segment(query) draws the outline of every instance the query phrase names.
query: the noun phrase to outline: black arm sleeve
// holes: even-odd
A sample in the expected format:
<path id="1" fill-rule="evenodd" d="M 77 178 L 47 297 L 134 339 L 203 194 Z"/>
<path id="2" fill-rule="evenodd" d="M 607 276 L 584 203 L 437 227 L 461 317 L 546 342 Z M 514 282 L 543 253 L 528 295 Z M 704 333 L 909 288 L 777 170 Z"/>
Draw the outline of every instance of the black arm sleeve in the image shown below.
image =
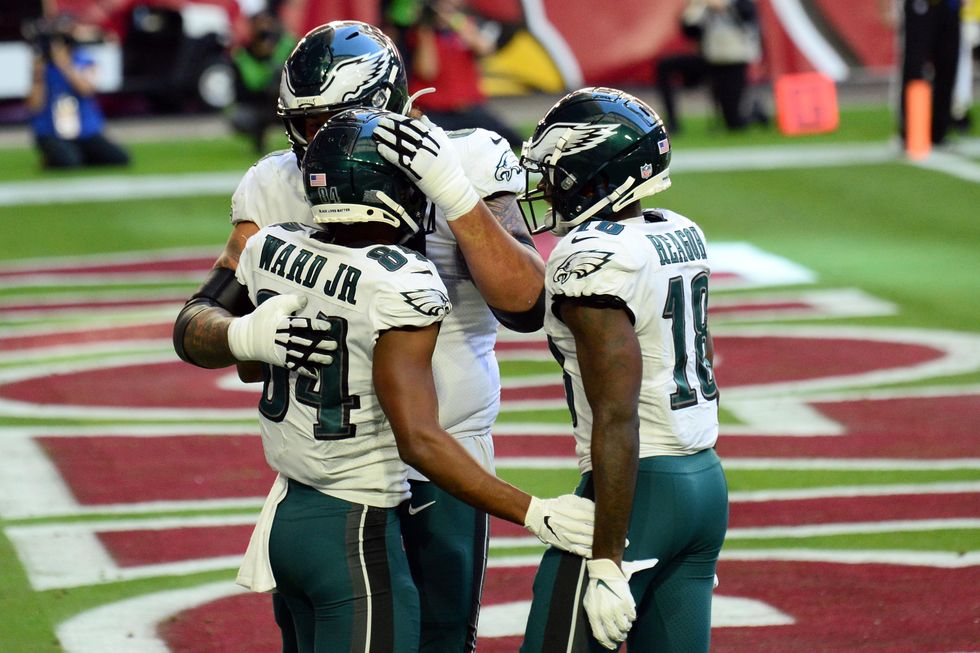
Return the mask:
<path id="1" fill-rule="evenodd" d="M 210 307 L 222 308 L 234 316 L 244 315 L 252 311 L 254 307 L 248 297 L 246 288 L 237 281 L 234 271 L 227 268 L 219 267 L 212 269 L 199 289 L 182 308 L 175 321 L 173 332 L 173 343 L 175 351 L 183 361 L 199 366 L 184 348 L 185 333 L 188 326 L 198 314 Z"/>
<path id="2" fill-rule="evenodd" d="M 500 310 L 491 306 L 490 309 L 495 317 L 502 325 L 511 330 L 522 333 L 530 333 L 539 330 L 543 325 L 545 305 L 545 292 L 543 288 L 535 303 L 529 310 L 521 312 L 512 312 Z"/>

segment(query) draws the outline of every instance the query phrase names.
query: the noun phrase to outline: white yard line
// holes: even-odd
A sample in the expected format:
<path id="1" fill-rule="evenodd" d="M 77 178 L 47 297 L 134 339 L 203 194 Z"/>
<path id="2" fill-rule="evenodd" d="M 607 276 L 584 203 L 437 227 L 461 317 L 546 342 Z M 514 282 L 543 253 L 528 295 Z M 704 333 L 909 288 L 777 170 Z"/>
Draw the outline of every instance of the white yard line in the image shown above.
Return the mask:
<path id="1" fill-rule="evenodd" d="M 0 206 L 51 204 L 215 195 L 231 195 L 242 177 L 240 171 L 161 175 L 110 175 L 58 180 L 57 184 L 47 180 L 0 183 Z M 802 145 L 796 144 L 709 149 L 692 149 L 675 153 L 670 166 L 674 172 L 703 172 L 737 170 L 803 169 L 817 167 L 865 165 L 887 163 L 904 163 L 905 159 L 894 143 L 866 143 Z M 913 164 L 976 183 L 980 180 L 980 166 L 957 153 L 944 151 L 932 153 L 929 158 Z"/>

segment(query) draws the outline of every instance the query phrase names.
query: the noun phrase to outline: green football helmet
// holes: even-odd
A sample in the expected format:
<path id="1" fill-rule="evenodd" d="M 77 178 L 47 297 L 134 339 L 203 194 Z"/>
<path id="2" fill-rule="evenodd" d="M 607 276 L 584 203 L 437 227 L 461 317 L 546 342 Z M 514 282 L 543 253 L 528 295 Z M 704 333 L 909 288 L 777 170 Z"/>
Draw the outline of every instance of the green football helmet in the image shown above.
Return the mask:
<path id="1" fill-rule="evenodd" d="M 377 222 L 393 227 L 400 233 L 399 243 L 406 243 L 413 235 L 432 232 L 434 213 L 427 210 L 427 198 L 404 173 L 380 155 L 372 135 L 379 119 L 391 113 L 383 110 L 352 109 L 333 116 L 323 125 L 309 144 L 301 165 L 305 193 L 316 223 L 323 226 Z"/>
<path id="2" fill-rule="evenodd" d="M 529 140 L 523 144 L 521 163 L 529 172 L 540 174 L 540 181 L 535 188 L 529 174 L 526 191 L 517 199 L 531 234 L 550 230 L 562 234 L 586 220 L 607 217 L 642 198 L 669 188 L 670 141 L 662 120 L 647 104 L 625 92 L 609 88 L 591 87 L 572 92 L 558 101 L 538 124 Z M 543 216 L 535 212 L 532 202 L 542 199 L 550 202 L 550 208 Z"/>
<path id="3" fill-rule="evenodd" d="M 299 160 L 307 144 L 306 118 L 358 107 L 364 107 L 402 112 L 407 109 L 408 97 L 405 66 L 396 47 L 380 29 L 359 21 L 333 21 L 313 29 L 300 40 L 285 62 L 281 77 L 277 113 L 283 118 L 290 141 Z"/>

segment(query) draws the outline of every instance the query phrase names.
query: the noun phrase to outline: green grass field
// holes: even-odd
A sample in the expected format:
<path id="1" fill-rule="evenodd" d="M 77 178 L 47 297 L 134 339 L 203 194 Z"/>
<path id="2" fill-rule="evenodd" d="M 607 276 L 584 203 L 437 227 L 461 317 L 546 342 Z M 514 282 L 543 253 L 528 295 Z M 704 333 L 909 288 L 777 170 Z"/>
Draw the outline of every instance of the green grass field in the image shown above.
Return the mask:
<path id="1" fill-rule="evenodd" d="M 699 222 L 711 242 L 744 241 L 810 269 L 818 279 L 807 290 L 855 288 L 898 307 L 892 314 L 793 321 L 793 325 L 907 328 L 980 334 L 980 136 L 959 139 L 950 155 L 962 174 L 909 163 L 896 151 L 892 161 L 809 167 L 805 146 L 885 145 L 892 136 L 891 117 L 884 107 L 857 107 L 845 110 L 838 133 L 798 139 L 783 138 L 773 128 L 734 135 L 712 131 L 707 120 L 692 118 L 685 132 L 673 141 L 676 167 L 673 187 L 647 204 L 671 208 Z M 42 258 L 192 247 L 219 252 L 228 233 L 228 192 L 197 196 L 69 203 L 0 205 L 0 260 L 9 265 Z M 0 650 L 13 652 L 58 651 L 55 627 L 63 620 L 96 606 L 172 587 L 188 587 L 232 577 L 232 570 L 206 571 L 34 592 L 10 540 L 0 534 Z M 44 173 L 37 168 L 34 152 L 19 148 L 0 149 L 0 190 L 22 181 L 55 187 L 78 180 L 174 174 L 172 184 L 203 173 L 241 174 L 254 159 L 247 144 L 235 138 L 188 141 L 178 139 L 132 144 L 133 166 L 125 170 Z M 947 483 L 979 483 L 978 447 L 961 468 L 911 469 L 729 469 L 732 492 Z M 781 548 L 932 551 L 976 554 L 980 549 L 980 527 L 803 536 L 737 537 L 730 540 L 732 549 Z M 62 284 L 0 287 L 0 334 L 24 333 L 25 329 L 46 327 L 46 319 L 15 320 L 3 306 L 81 292 L 98 298 L 123 291 L 191 293 L 195 284 L 177 279 L 95 288 Z M 683 170 L 684 155 L 721 148 L 791 148 L 802 153 L 794 164 L 772 169 Z M 68 417 L 10 411 L 0 413 L 0 456 L 6 433 L 17 427 L 51 425 L 145 424 L 145 418 Z M 530 491 L 550 496 L 568 491 L 579 477 L 575 469 L 525 469 L 503 468 L 500 475 Z M 980 368 L 910 380 L 884 382 L 867 389 L 949 386 L 975 387 L 980 383 Z M 0 519 L 0 528 L 146 516 L 139 514 L 100 514 L 96 511 L 82 515 Z M 501 424 L 566 424 L 567 411 L 558 409 L 504 410 Z M 505 379 L 558 373 L 551 361 L 504 361 L 501 366 Z M 36 360 L 15 349 L 0 359 L 0 373 L 36 364 L 46 365 L 73 358 L 69 352 Z M 252 514 L 255 507 L 154 513 L 184 515 Z M 491 550 L 494 557 L 541 551 L 534 547 Z M 99 316 L 65 318 L 65 324 L 95 324 Z M 733 425 L 740 421 L 723 403 L 723 423 Z M 752 297 L 757 290 L 736 290 L 718 295 Z M 764 318 L 757 325 L 778 327 L 782 322 Z M 975 431 L 980 414 L 959 416 L 973 421 Z M 166 350 L 163 343 L 149 346 L 151 352 Z"/>

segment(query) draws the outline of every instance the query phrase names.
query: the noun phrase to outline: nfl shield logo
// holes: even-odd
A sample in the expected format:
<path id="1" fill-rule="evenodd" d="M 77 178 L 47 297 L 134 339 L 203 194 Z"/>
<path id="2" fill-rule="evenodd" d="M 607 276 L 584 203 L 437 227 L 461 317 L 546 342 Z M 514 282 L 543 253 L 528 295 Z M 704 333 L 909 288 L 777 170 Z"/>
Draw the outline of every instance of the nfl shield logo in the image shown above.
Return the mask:
<path id="1" fill-rule="evenodd" d="M 309 185 L 312 187 L 326 187 L 326 177 L 325 173 L 309 173 Z"/>
<path id="2" fill-rule="evenodd" d="M 653 173 L 653 167 L 651 163 L 647 163 L 642 165 L 641 166 L 640 173 L 642 179 L 647 179 L 651 177 Z"/>

